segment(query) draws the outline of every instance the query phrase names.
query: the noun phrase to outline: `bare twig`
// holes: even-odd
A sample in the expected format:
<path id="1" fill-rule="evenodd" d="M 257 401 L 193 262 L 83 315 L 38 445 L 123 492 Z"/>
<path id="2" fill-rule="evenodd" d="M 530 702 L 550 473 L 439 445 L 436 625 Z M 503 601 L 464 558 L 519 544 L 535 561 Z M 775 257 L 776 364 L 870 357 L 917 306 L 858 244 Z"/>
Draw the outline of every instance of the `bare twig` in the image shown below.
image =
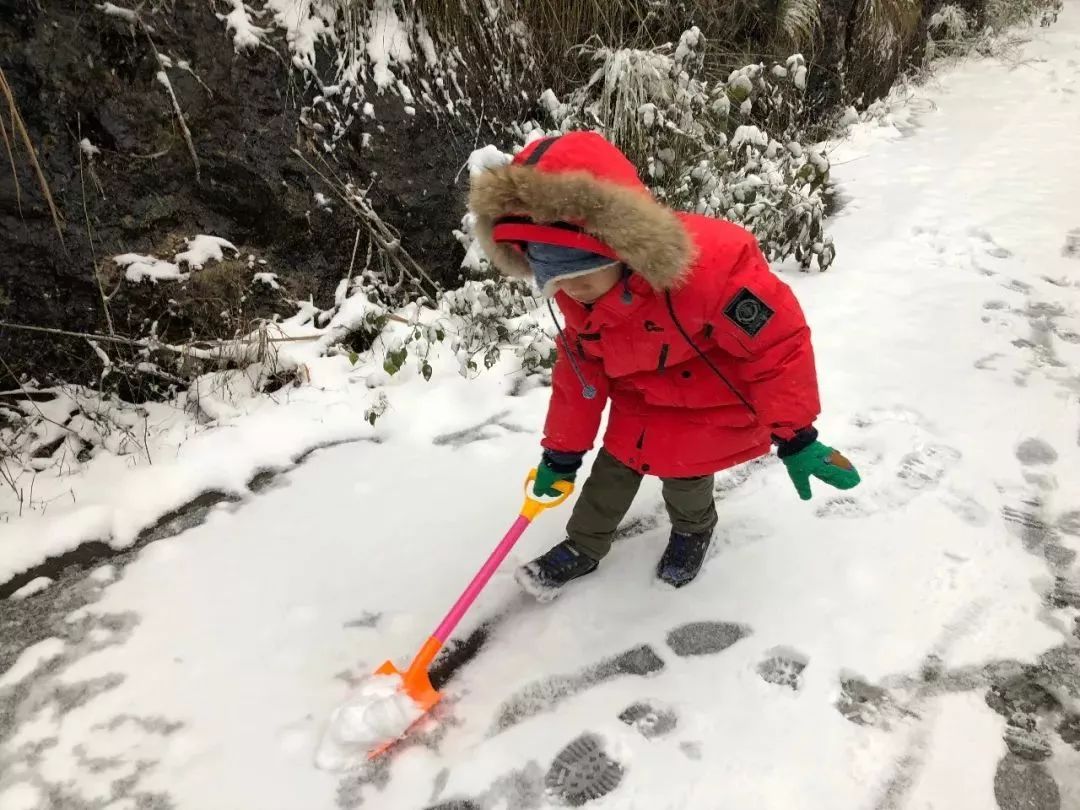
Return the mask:
<path id="1" fill-rule="evenodd" d="M 368 202 L 356 196 L 348 194 L 344 183 L 334 175 L 333 169 L 327 165 L 327 169 L 334 178 L 334 182 L 308 160 L 297 148 L 290 150 L 324 181 L 329 187 L 333 188 L 339 197 L 361 220 L 386 257 L 418 285 L 421 292 L 425 292 L 420 281 L 425 280 L 431 285 L 432 291 L 440 291 L 440 287 L 403 247 L 400 238 L 374 210 Z"/>
<path id="2" fill-rule="evenodd" d="M 196 182 L 201 184 L 201 172 L 199 160 L 193 142 L 191 134 L 184 117 L 183 113 L 164 68 L 156 74 L 157 81 L 164 86 L 167 91 L 185 142 L 194 165 Z"/>
<path id="3" fill-rule="evenodd" d="M 129 156 L 136 159 L 143 160 L 155 160 L 164 156 L 171 150 L 171 146 L 153 153 L 145 155 L 135 153 L 131 153 Z"/>
<path id="4" fill-rule="evenodd" d="M 62 219 L 56 207 L 48 184 L 37 158 L 37 154 L 16 104 L 13 92 L 8 83 L 4 72 L 0 68 L 0 89 L 7 101 L 13 130 L 18 133 L 24 144 L 38 180 L 41 190 L 50 210 L 54 225 L 62 246 L 66 249 L 63 236 Z M 7 136 L 5 131 L 5 141 L 7 141 Z"/>
<path id="5" fill-rule="evenodd" d="M 20 382 L 6 361 L 0 355 L 0 363 L 25 397 L 25 401 L 31 404 L 41 420 L 67 431 L 72 432 L 66 424 L 62 424 L 46 416 L 31 395 L 31 394 Z"/>
<path id="6" fill-rule="evenodd" d="M 290 337 L 259 337 L 198 341 L 187 344 L 175 345 L 162 342 L 154 338 L 137 339 L 60 329 L 52 327 L 44 327 L 0 321 L 0 328 L 7 328 L 38 333 L 115 343 L 153 350 L 162 350 L 182 354 L 188 354 L 205 359 L 214 359 L 208 354 L 211 349 L 219 349 L 241 345 L 253 345 L 263 342 L 272 344 L 314 341 L 320 339 L 322 335 L 310 335 Z M 411 325 L 413 321 L 389 312 L 385 317 L 394 322 Z"/>
<path id="7" fill-rule="evenodd" d="M 97 287 L 99 292 L 109 334 L 115 337 L 115 330 L 108 304 L 108 302 L 100 272 L 100 267 L 97 258 L 87 205 L 85 190 L 85 180 L 83 167 L 84 157 L 82 146 L 81 113 L 77 115 L 77 134 L 80 142 L 77 146 L 79 157 L 79 168 L 83 210 L 84 216 L 91 253 L 93 271 Z"/>
<path id="8" fill-rule="evenodd" d="M 199 159 L 195 149 L 191 133 L 187 125 L 184 115 L 167 74 L 164 63 L 151 35 L 151 30 L 141 18 L 137 16 L 138 23 L 144 34 L 153 52 L 158 69 L 155 78 L 166 90 L 170 99 L 173 110 L 180 127 L 184 140 L 194 165 L 196 182 L 201 184 L 201 172 Z"/>
<path id="9" fill-rule="evenodd" d="M 13 145 L 12 140 L 9 136 L 3 121 L 3 117 L 0 115 L 0 135 L 4 142 L 5 149 L 9 158 L 15 189 L 17 209 L 22 217 L 21 196 L 21 186 L 17 174 L 13 151 Z"/>
<path id="10" fill-rule="evenodd" d="M 346 282 L 346 290 L 347 292 L 349 282 L 351 282 L 360 235 L 360 230 L 358 227 L 355 237 L 348 272 L 345 280 Z M 369 240 L 368 246 L 369 254 L 370 255 L 371 240 Z"/>

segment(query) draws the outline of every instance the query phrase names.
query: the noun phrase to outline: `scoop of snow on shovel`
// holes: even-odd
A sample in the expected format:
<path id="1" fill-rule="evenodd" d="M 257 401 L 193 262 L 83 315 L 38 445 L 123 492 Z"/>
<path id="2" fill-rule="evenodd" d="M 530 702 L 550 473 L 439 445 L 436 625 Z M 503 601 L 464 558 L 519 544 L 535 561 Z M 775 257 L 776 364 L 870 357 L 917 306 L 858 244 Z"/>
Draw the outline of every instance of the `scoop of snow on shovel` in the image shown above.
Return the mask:
<path id="1" fill-rule="evenodd" d="M 372 749 L 400 738 L 425 712 L 403 690 L 402 677 L 395 675 L 373 675 L 362 682 L 341 705 L 332 712 L 316 756 L 316 766 L 325 770 L 340 770 L 359 766 L 367 761 L 368 754 Z"/>

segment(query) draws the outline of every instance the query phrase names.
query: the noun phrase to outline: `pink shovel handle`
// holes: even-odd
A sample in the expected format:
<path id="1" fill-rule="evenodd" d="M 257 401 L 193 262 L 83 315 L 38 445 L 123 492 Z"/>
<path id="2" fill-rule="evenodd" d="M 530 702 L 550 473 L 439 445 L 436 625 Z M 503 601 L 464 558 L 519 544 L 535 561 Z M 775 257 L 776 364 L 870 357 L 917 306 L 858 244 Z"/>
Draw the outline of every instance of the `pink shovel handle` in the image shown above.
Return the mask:
<path id="1" fill-rule="evenodd" d="M 512 526 L 440 624 L 433 634 L 439 641 L 445 643 L 449 636 L 511 550 L 517 541 L 531 522 L 525 515 L 519 515 Z"/>
<path id="2" fill-rule="evenodd" d="M 461 619 L 470 607 L 536 515 L 545 509 L 554 507 L 566 500 L 573 488 L 569 482 L 558 482 L 554 485 L 562 494 L 554 500 L 542 501 L 532 497 L 527 491 L 525 504 L 520 514 L 504 537 L 455 603 L 433 634 L 440 642 L 445 643 Z M 526 481 L 526 487 L 535 479 L 536 471 L 533 470 Z"/>

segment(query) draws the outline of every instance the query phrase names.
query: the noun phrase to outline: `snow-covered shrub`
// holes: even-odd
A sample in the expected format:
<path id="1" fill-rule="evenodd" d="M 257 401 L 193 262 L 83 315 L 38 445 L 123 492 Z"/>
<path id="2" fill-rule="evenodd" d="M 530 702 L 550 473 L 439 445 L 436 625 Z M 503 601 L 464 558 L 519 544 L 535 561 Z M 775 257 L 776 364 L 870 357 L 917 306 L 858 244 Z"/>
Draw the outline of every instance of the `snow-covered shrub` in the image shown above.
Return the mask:
<path id="1" fill-rule="evenodd" d="M 977 27 L 974 18 L 963 8 L 954 4 L 948 4 L 939 9 L 931 18 L 928 24 L 928 39 L 926 48 L 925 61 L 928 63 L 937 58 L 966 52 L 971 49 L 973 41 L 977 33 Z"/>
<path id="2" fill-rule="evenodd" d="M 469 281 L 459 289 L 446 292 L 440 299 L 440 311 L 445 313 L 450 323 L 449 347 L 458 359 L 461 373 L 466 374 L 477 371 L 481 365 L 489 369 L 500 360 L 503 351 L 509 350 L 517 356 L 523 369 L 528 373 L 551 367 L 554 361 L 554 344 L 541 322 L 545 315 L 538 307 L 538 303 L 529 285 L 516 280 L 486 279 Z"/>
<path id="3" fill-rule="evenodd" d="M 38 388 L 31 383 L 20 389 L 6 392 L 0 403 L 0 485 L 13 493 L 13 501 L 19 505 L 19 513 L 45 508 L 47 504 L 34 497 L 33 479 L 38 472 L 53 469 L 60 475 L 69 475 L 76 472 L 96 454 L 103 451 L 118 457 L 146 454 L 146 437 L 149 429 L 147 408 L 127 402 L 112 394 L 99 392 L 82 386 L 68 385 L 50 388 Z"/>
<path id="4" fill-rule="evenodd" d="M 987 0 L 985 16 L 987 26 L 995 31 L 1000 32 L 1009 27 L 1038 21 L 1041 26 L 1045 27 L 1055 22 L 1063 7 L 1063 0 Z"/>
<path id="5" fill-rule="evenodd" d="M 684 32 L 677 46 L 645 51 L 599 47 L 586 50 L 599 65 L 587 83 L 561 103 L 550 91 L 541 99 L 555 130 L 596 129 L 606 133 L 643 171 L 656 196 L 674 207 L 729 219 L 754 231 L 770 261 L 780 261 L 793 255 L 806 270 L 815 262 L 822 271 L 830 265 L 835 250 L 821 228 L 829 166 L 827 158 L 804 141 L 804 100 L 808 68 L 802 55 L 793 55 L 783 64 L 754 64 L 732 71 L 726 80 L 710 82 L 703 78 L 704 37 L 696 27 Z"/>
<path id="6" fill-rule="evenodd" d="M 932 15 L 928 25 L 931 36 L 937 39 L 961 39 L 968 36 L 974 26 L 974 22 L 966 10 L 956 4 L 950 4 L 944 6 Z"/>
<path id="7" fill-rule="evenodd" d="M 1061 0 L 989 0 L 982 15 L 983 24 L 959 6 L 950 4 L 942 7 L 931 18 L 928 25 L 928 38 L 925 61 L 928 65 L 936 58 L 964 55 L 973 52 L 989 56 L 1009 55 L 1015 45 L 1024 41 L 1023 35 L 1008 31 L 1018 26 L 1038 22 L 1045 27 L 1056 20 L 1062 6 Z"/>

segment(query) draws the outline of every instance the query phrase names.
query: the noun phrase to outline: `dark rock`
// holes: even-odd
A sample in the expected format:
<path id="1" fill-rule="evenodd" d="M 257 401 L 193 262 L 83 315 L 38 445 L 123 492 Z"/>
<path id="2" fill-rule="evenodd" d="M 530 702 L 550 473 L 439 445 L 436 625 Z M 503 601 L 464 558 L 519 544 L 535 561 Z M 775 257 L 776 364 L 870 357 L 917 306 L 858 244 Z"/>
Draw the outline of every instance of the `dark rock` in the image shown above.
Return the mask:
<path id="1" fill-rule="evenodd" d="M 1007 719 L 1008 726 L 1028 732 L 1034 731 L 1038 724 L 1038 716 L 1024 712 L 1017 712 Z"/>
<path id="2" fill-rule="evenodd" d="M 1034 762 L 1044 761 L 1052 755 L 1052 750 L 1050 742 L 1045 736 L 1034 730 L 1030 730 L 1009 726 L 1006 730 L 1004 738 L 1008 748 L 1013 754 L 1023 759 Z"/>
<path id="3" fill-rule="evenodd" d="M 1058 733 L 1064 742 L 1070 745 L 1078 751 L 1080 751 L 1080 714 L 1073 713 L 1065 716 L 1061 721 L 1057 728 Z"/>
<path id="4" fill-rule="evenodd" d="M 1056 698 L 1034 680 L 1034 676 L 1029 668 L 1026 674 L 1012 678 L 1002 683 L 992 685 L 985 696 L 987 706 L 1008 719 L 1018 713 L 1036 714 L 1042 711 L 1055 711 L 1061 707 Z"/>
<path id="5" fill-rule="evenodd" d="M 104 332 L 107 328 L 94 270 L 95 260 L 113 289 L 118 284 L 110 257 L 125 252 L 153 253 L 169 259 L 182 237 L 205 233 L 221 236 L 269 264 L 258 269 L 277 273 L 288 295 L 247 296 L 243 320 L 293 313 L 288 298 L 314 297 L 316 305 L 328 305 L 349 263 L 358 222 L 346 206 L 335 201 L 330 213 L 313 205 L 316 191 L 334 199 L 334 190 L 292 152 L 296 148 L 324 173 L 368 187 L 375 210 L 400 233 L 401 242 L 433 277 L 454 287 L 459 282 L 462 251 L 453 234 L 464 212 L 464 187 L 458 185 L 458 171 L 473 146 L 473 134 L 457 138 L 457 119 L 434 120 L 421 104 L 410 117 L 397 97 L 379 97 L 380 131 L 372 132 L 370 149 L 359 148 L 368 121 L 358 119 L 323 166 L 322 153 L 300 121 L 301 108 L 316 94 L 271 47 L 236 54 L 212 3 L 142 4 L 139 12 L 153 28 L 157 52 L 189 63 L 199 80 L 180 68 L 166 68 L 188 125 L 200 163 L 200 178 L 178 129 L 168 95 L 154 77 L 160 69 L 148 41 L 125 21 L 106 15 L 79 0 L 52 0 L 47 4 L 16 2 L 17 13 L 0 12 L 0 63 L 24 119 L 61 218 L 62 244 L 32 168 L 19 149 L 14 173 L 5 157 L 0 175 L 0 319 L 85 332 Z M 96 382 L 101 366 L 84 339 L 50 339 L 8 328 L 0 331 L 0 354 L 16 374 L 27 373 L 46 383 L 55 380 Z M 164 340 L 186 341 L 197 324 L 175 315 L 166 304 L 185 285 L 172 281 L 155 286 L 122 284 L 108 306 L 118 332 L 139 338 L 154 319 Z M 90 166 L 78 146 L 83 137 L 101 150 Z M 246 290 L 252 272 L 244 264 L 237 269 Z M 283 50 L 284 34 L 276 30 L 270 42 Z M 362 228 L 359 256 L 366 254 L 366 231 Z M 207 333 L 195 328 L 198 338 L 231 337 Z"/>
<path id="6" fill-rule="evenodd" d="M 1070 697 L 1080 699 L 1080 647 L 1070 646 L 1061 646 L 1047 651 L 1039 656 L 1038 665 L 1033 670 L 1040 684 L 1051 690 L 1064 689 Z"/>

